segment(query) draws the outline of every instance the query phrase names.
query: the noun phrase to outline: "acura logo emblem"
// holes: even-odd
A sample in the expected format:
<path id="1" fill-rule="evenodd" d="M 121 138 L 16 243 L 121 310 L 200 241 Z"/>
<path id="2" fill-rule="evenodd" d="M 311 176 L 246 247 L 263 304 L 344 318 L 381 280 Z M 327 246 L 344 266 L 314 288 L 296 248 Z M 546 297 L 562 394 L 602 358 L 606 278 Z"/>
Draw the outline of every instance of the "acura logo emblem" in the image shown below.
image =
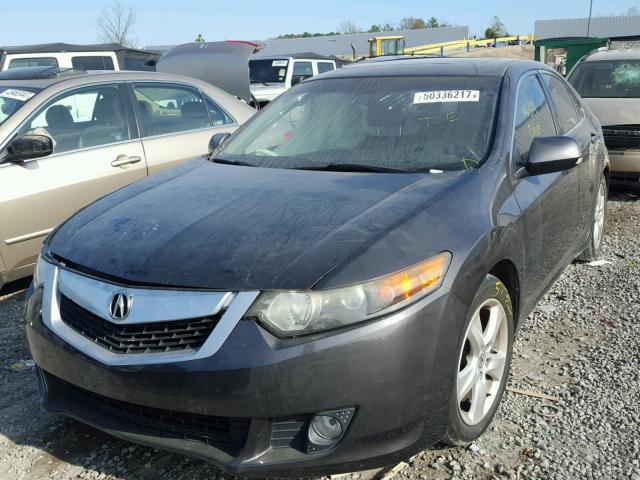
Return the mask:
<path id="1" fill-rule="evenodd" d="M 133 300 L 133 295 L 129 296 L 123 293 L 115 293 L 112 297 L 109 306 L 109 310 L 110 316 L 114 319 L 118 320 L 122 320 L 126 319 L 129 314 Z"/>

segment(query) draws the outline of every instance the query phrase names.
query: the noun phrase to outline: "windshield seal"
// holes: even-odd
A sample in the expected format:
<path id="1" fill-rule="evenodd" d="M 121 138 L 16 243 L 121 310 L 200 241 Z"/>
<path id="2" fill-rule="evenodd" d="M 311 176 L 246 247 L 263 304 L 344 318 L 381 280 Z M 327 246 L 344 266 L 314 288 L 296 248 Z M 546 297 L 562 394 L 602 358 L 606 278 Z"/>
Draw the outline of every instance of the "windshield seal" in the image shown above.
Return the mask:
<path id="1" fill-rule="evenodd" d="M 365 170 L 389 173 L 421 173 L 477 169 L 486 161 L 493 149 L 504 77 L 497 75 L 410 75 L 346 76 L 312 79 L 283 94 L 238 130 L 211 158 L 220 158 L 224 163 L 270 168 L 346 171 L 335 164 L 352 165 L 355 172 Z M 249 144 L 262 141 L 262 137 L 282 127 L 278 123 L 283 116 L 290 116 L 298 101 L 305 96 L 309 99 L 309 113 L 299 116 L 298 121 L 310 123 L 299 128 L 285 128 L 284 136 L 320 131 L 332 147 L 280 149 L 282 142 L 271 149 L 246 149 Z M 415 101 L 415 93 L 439 91 L 444 85 L 454 92 L 472 90 L 480 93 L 480 101 L 423 101 Z M 365 138 L 386 148 L 389 157 L 395 157 L 396 161 L 389 162 L 365 143 L 345 145 L 345 138 L 353 133 L 355 137 L 374 134 L 375 138 Z M 335 106 L 328 111 L 311 104 L 314 97 L 320 97 L 316 102 Z M 425 161 L 424 151 L 441 152 L 442 156 Z M 345 116 L 344 110 L 359 110 L 353 121 Z M 325 121 L 307 122 L 311 118 L 325 115 Z M 336 135 L 335 130 L 344 127 L 347 131 L 344 136 Z M 425 134 L 425 125 L 434 127 L 432 133 Z M 353 122 L 367 123 L 359 128 L 352 127 Z M 350 105 L 346 108 L 341 107 L 345 102 Z M 397 145 L 396 150 L 388 145 Z"/>

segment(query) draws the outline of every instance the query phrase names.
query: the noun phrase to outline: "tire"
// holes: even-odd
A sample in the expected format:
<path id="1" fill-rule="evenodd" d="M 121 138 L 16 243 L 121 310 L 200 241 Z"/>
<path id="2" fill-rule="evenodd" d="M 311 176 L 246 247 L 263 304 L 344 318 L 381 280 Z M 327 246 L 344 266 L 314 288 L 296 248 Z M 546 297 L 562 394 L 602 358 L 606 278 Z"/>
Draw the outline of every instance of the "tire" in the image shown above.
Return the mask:
<path id="1" fill-rule="evenodd" d="M 499 406 L 507 381 L 511 360 L 514 336 L 513 306 L 508 291 L 503 283 L 494 275 L 487 275 L 481 284 L 470 306 L 464 328 L 459 337 L 459 353 L 453 373 L 454 379 L 449 404 L 449 425 L 443 442 L 452 446 L 467 445 L 481 435 L 490 424 Z M 483 347 L 477 347 L 478 339 L 476 327 L 480 324 L 482 341 L 489 337 L 490 324 L 494 315 L 500 316 L 498 329 L 492 344 L 485 341 Z M 500 373 L 494 369 L 500 362 L 494 361 L 497 352 L 504 356 L 504 362 Z M 482 398 L 482 388 L 485 388 L 485 400 L 483 408 L 475 398 Z M 466 387 L 470 384 L 474 384 L 469 392 L 465 393 Z M 485 386 L 479 388 L 478 380 Z M 457 391 L 460 383 L 462 392 Z M 472 371 L 472 375 L 463 374 Z"/>
<path id="2" fill-rule="evenodd" d="M 597 260 L 600 256 L 602 248 L 604 234 L 605 232 L 608 188 L 608 186 L 603 174 L 600 179 L 596 200 L 593 211 L 591 225 L 587 247 L 578 257 L 579 261 L 589 262 Z"/>

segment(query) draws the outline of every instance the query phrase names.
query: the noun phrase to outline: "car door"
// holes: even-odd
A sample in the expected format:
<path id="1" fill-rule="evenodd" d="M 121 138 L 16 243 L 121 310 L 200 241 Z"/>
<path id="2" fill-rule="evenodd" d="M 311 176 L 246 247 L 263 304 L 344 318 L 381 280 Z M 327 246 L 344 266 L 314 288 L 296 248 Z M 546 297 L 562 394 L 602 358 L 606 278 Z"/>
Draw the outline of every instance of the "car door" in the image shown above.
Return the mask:
<path id="1" fill-rule="evenodd" d="M 595 197 L 599 176 L 596 171 L 598 167 L 597 156 L 600 149 L 600 138 L 597 127 L 585 116 L 583 111 L 566 85 L 559 77 L 551 73 L 545 72 L 541 75 L 553 104 L 560 134 L 572 137 L 578 144 L 583 153 L 582 161 L 575 167 L 579 177 L 579 198 L 578 223 L 582 228 L 576 234 L 576 248 L 580 248 L 587 240 L 592 222 Z"/>
<path id="2" fill-rule="evenodd" d="M 529 150 L 534 138 L 558 135 L 550 106 L 537 73 L 531 72 L 521 78 L 517 88 L 512 162 L 517 173 L 514 188 L 514 193 L 522 212 L 522 218 L 526 249 L 524 281 L 529 282 L 531 290 L 541 292 L 564 266 L 573 259 L 573 245 L 575 241 L 579 198 L 579 181 L 578 172 L 574 169 L 557 173 L 534 175 L 523 174 Z"/>
<path id="3" fill-rule="evenodd" d="M 168 82 L 134 82 L 130 84 L 132 98 L 141 132 L 144 149 L 150 174 L 188 160 L 207 154 L 209 141 L 215 133 L 233 132 L 237 126 L 235 119 L 212 99 L 205 95 L 194 86 Z"/>
<path id="4" fill-rule="evenodd" d="M 77 88 L 58 94 L 35 112 L 18 130 L 12 138 L 29 133 L 44 134 L 53 138 L 54 150 L 50 156 L 18 163 L 0 163 L 0 251 L 8 271 L 27 269 L 37 258 L 44 236 L 58 224 L 83 206 L 116 189 L 146 176 L 147 172 L 142 145 L 125 102 L 126 94 L 118 84 L 108 83 Z"/>

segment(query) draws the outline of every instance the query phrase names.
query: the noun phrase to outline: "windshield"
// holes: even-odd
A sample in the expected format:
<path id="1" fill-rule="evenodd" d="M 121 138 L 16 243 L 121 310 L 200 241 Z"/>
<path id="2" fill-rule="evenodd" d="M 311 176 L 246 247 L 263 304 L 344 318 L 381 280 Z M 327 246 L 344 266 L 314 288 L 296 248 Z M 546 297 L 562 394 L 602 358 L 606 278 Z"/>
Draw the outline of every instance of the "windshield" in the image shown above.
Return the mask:
<path id="1" fill-rule="evenodd" d="M 288 64 L 288 60 L 284 59 L 266 59 L 264 60 L 253 60 L 249 61 L 250 83 L 254 84 L 256 83 L 260 84 L 261 83 L 267 84 L 272 83 L 284 83 L 286 78 Z"/>
<path id="2" fill-rule="evenodd" d="M 225 161 L 274 168 L 318 168 L 342 165 L 360 166 L 399 172 L 426 172 L 430 170 L 458 170 L 475 168 L 483 162 L 489 151 L 500 84 L 500 77 L 445 76 L 415 77 L 338 78 L 306 82 L 280 96 L 228 141 L 216 158 Z"/>
<path id="3" fill-rule="evenodd" d="M 640 60 L 618 60 L 616 61 L 592 61 L 579 63 L 571 74 L 568 80 L 583 98 L 640 98 Z"/>
<path id="4" fill-rule="evenodd" d="M 4 123 L 4 122 L 33 96 L 40 91 L 40 89 L 20 87 L 20 86 L 12 87 L 14 86 L 0 86 L 0 124 Z"/>

